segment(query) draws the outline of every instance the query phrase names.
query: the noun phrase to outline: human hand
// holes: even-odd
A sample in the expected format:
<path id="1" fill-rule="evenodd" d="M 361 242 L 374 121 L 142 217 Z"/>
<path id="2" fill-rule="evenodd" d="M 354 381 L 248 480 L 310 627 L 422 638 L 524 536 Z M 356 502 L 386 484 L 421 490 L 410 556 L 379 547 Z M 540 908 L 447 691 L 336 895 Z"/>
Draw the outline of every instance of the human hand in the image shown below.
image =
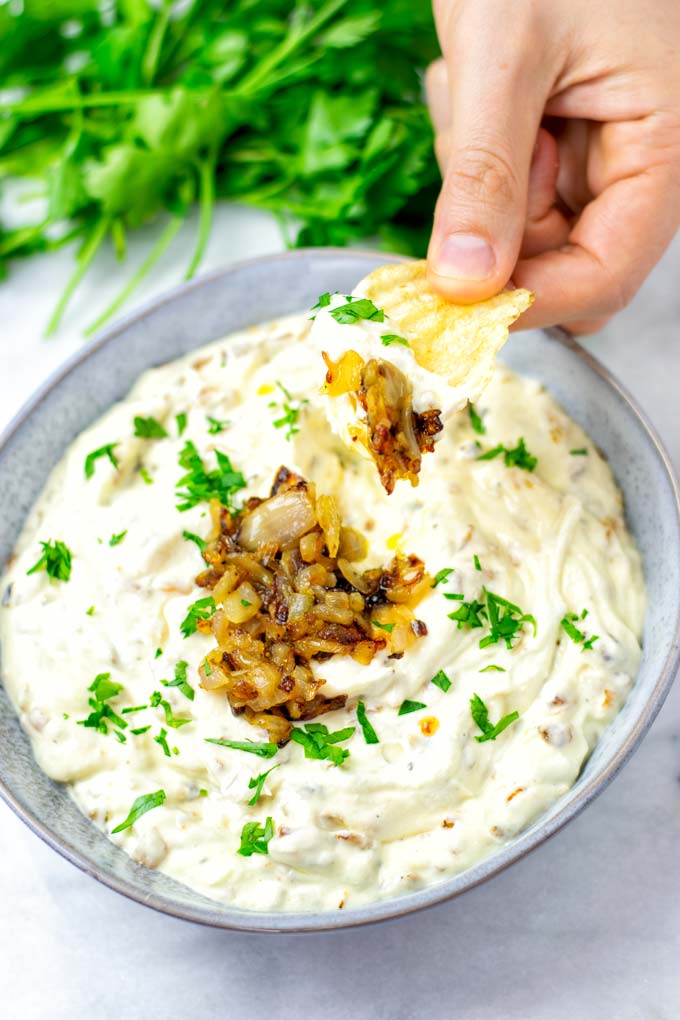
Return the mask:
<path id="1" fill-rule="evenodd" d="M 428 98 L 436 133 L 436 149 L 444 180 L 436 211 L 428 259 L 432 287 L 453 301 L 476 301 L 493 295 L 509 281 L 533 291 L 537 301 L 521 318 L 522 328 L 563 324 L 576 333 L 593 332 L 628 303 L 680 227 L 680 1 L 669 0 L 514 0 L 434 0 L 435 16 L 444 58 L 431 66 L 427 78 Z"/>

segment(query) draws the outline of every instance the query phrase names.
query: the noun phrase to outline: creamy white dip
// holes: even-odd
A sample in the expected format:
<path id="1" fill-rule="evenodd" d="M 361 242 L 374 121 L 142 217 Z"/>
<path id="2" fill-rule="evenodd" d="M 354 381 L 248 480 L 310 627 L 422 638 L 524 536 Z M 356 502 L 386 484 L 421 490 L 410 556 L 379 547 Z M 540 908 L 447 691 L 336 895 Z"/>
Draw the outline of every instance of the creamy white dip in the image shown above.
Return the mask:
<path id="1" fill-rule="evenodd" d="M 459 872 L 511 839 L 573 784 L 585 760 L 629 693 L 638 667 L 645 594 L 639 556 L 624 525 L 622 500 L 608 467 L 586 435 L 536 382 L 518 377 L 501 366 L 477 406 L 487 432 L 476 435 L 465 412 L 450 418 L 434 455 L 424 458 L 418 489 L 402 482 L 386 497 L 373 464 L 351 453 L 326 427 L 318 355 L 308 341 L 308 316 L 299 316 L 236 335 L 143 376 L 130 394 L 77 439 L 54 471 L 29 519 L 3 582 L 0 619 L 4 682 L 46 774 L 68 785 L 80 808 L 107 834 L 124 820 L 136 798 L 162 788 L 166 801 L 111 838 L 135 858 L 220 901 L 257 910 L 332 909 L 404 893 Z M 325 695 L 348 694 L 347 707 L 319 718 L 330 730 L 356 725 L 343 765 L 303 757 L 303 748 L 292 741 L 269 760 L 205 742 L 207 738 L 266 741 L 268 736 L 232 714 L 224 694 L 199 688 L 197 666 L 215 645 L 211 635 L 182 636 L 180 625 L 192 603 L 207 593 L 193 582 L 204 563 L 184 530 L 206 537 L 210 526 L 205 503 L 180 514 L 175 496 L 179 452 L 189 438 L 211 468 L 216 448 L 227 453 L 248 482 L 242 495 L 267 495 L 276 469 L 283 463 L 337 498 L 345 522 L 367 534 L 374 564 L 388 562 L 397 550 L 421 556 L 433 576 L 446 568 L 453 570 L 417 607 L 429 630 L 400 661 L 379 653 L 368 667 L 340 656 L 315 666 Z M 510 651 L 502 642 L 479 648 L 486 630 L 459 628 L 447 616 L 461 604 L 444 593 L 479 599 L 485 586 L 536 617 L 536 634 L 526 625 Z M 115 710 L 146 704 L 158 690 L 176 715 L 193 720 L 179 729 L 168 728 L 162 706 L 129 714 L 125 743 L 77 723 L 88 716 L 88 685 L 103 671 L 124 688 L 110 703 Z M 67 583 L 28 571 L 40 556 L 40 541 L 59 539 L 73 551 L 72 574 Z M 514 710 L 520 717 L 495 739 L 481 743 L 469 706 L 474 693 L 484 700 L 492 723 Z M 267 854 L 238 855 L 243 825 L 271 816 L 275 826 Z M 521 436 L 538 463 L 534 472 L 506 466 L 502 456 L 480 462 L 480 448 L 513 447 Z M 295 435 L 277 426 L 286 400 L 277 383 L 303 404 Z M 133 416 L 158 418 L 170 434 L 165 439 L 134 438 Z M 103 456 L 88 481 L 82 470 L 87 453 L 114 442 L 118 470 Z M 160 680 L 172 680 L 176 663 L 186 660 L 194 701 Z M 596 642 L 584 650 L 560 625 L 566 613 L 578 614 L 577 628 Z M 360 698 L 381 742 L 367 745 L 355 714 Z M 253 807 L 249 780 L 277 763 Z M 403 700 L 423 702 L 427 708 L 399 716 Z M 439 669 L 452 681 L 447 692 L 431 683 Z M 154 739 L 165 726 L 170 757 Z M 178 436 L 177 414 L 187 414 L 186 431 Z M 211 435 L 208 415 L 223 425 Z"/>

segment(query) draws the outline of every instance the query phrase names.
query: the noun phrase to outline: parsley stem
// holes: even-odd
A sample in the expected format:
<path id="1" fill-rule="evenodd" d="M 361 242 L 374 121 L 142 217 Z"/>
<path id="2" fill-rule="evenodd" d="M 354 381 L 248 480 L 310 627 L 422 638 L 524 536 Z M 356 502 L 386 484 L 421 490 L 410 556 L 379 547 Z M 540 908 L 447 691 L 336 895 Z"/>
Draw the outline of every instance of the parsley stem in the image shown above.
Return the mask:
<path id="1" fill-rule="evenodd" d="M 153 248 L 145 260 L 123 289 L 104 311 L 85 331 L 85 335 L 89 336 L 96 332 L 126 301 L 172 241 L 184 221 L 184 217 L 176 215 L 170 220 Z"/>
<path id="2" fill-rule="evenodd" d="M 84 242 L 77 256 L 76 267 L 63 292 L 57 304 L 46 328 L 46 335 L 50 336 L 55 333 L 68 303 L 94 258 L 109 229 L 111 221 L 109 217 L 102 217 L 96 221 L 89 236 Z"/>
<path id="3" fill-rule="evenodd" d="M 193 256 L 185 274 L 185 280 L 192 279 L 202 260 L 211 230 L 215 197 L 215 171 L 217 155 L 215 147 L 213 146 L 210 156 L 200 161 L 198 169 L 199 181 L 199 201 L 200 205 L 199 224 L 199 231 L 196 245 Z"/>
<path id="4" fill-rule="evenodd" d="M 152 84 L 157 72 L 161 49 L 170 18 L 172 6 L 168 0 L 163 0 L 161 8 L 156 14 L 153 28 L 149 36 L 141 67 L 143 79 L 146 85 Z"/>

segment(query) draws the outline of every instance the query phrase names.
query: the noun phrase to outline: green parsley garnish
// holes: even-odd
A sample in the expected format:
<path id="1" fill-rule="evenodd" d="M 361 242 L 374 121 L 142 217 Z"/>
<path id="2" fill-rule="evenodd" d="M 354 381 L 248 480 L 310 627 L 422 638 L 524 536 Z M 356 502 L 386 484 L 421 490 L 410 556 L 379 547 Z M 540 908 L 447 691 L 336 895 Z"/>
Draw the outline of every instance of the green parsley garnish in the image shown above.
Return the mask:
<path id="1" fill-rule="evenodd" d="M 206 419 L 208 423 L 208 433 L 214 435 L 220 433 L 230 424 L 230 420 L 220 420 L 206 414 Z"/>
<path id="2" fill-rule="evenodd" d="M 373 626 L 390 634 L 392 633 L 396 624 L 392 623 L 382 623 L 378 621 L 372 620 L 371 622 Z"/>
<path id="3" fill-rule="evenodd" d="M 473 720 L 482 732 L 482 734 L 475 737 L 478 742 L 484 742 L 490 740 L 495 740 L 499 734 L 503 732 L 508 726 L 519 718 L 519 713 L 515 711 L 501 718 L 497 724 L 493 725 L 489 722 L 487 706 L 476 693 L 470 701 L 470 709 Z"/>
<path id="4" fill-rule="evenodd" d="M 347 296 L 347 303 L 331 309 L 330 314 L 339 324 L 351 324 L 363 320 L 383 322 L 385 317 L 384 312 L 376 307 L 372 301 L 368 299 L 354 299 L 350 296 Z"/>
<path id="5" fill-rule="evenodd" d="M 178 436 L 181 437 L 186 429 L 187 423 L 188 418 L 186 412 L 179 412 L 175 417 L 176 424 L 177 426 Z"/>
<path id="6" fill-rule="evenodd" d="M 193 542 L 198 548 L 201 552 L 205 550 L 207 544 L 206 541 L 199 536 L 194 533 L 184 530 L 182 533 L 183 538 L 188 541 Z"/>
<path id="7" fill-rule="evenodd" d="M 357 705 L 357 718 L 362 730 L 366 744 L 376 744 L 380 742 L 377 734 L 367 717 L 365 703 L 360 700 Z"/>
<path id="8" fill-rule="evenodd" d="M 505 668 L 499 666 L 495 664 L 490 664 L 478 671 L 482 673 L 489 672 L 506 672 Z"/>
<path id="9" fill-rule="evenodd" d="M 475 554 L 473 558 L 474 562 L 474 565 L 476 570 L 481 572 L 483 569 L 479 559 L 477 555 Z"/>
<path id="10" fill-rule="evenodd" d="M 154 659 L 157 659 L 161 657 L 163 653 L 162 649 L 160 647 L 155 650 L 154 657 Z"/>
<path id="11" fill-rule="evenodd" d="M 502 454 L 506 467 L 517 467 L 528 471 L 533 472 L 537 464 L 537 458 L 529 453 L 526 447 L 524 439 L 520 438 L 516 447 L 512 448 L 507 448 L 501 443 L 477 457 L 477 461 L 485 461 L 494 459 Z"/>
<path id="12" fill-rule="evenodd" d="M 594 635 L 587 639 L 585 633 L 575 626 L 576 621 L 585 619 L 587 615 L 587 610 L 584 610 L 580 617 L 574 613 L 567 613 L 564 618 L 560 621 L 561 626 L 565 632 L 575 644 L 582 644 L 582 652 L 592 649 L 596 641 L 600 639 L 598 635 Z"/>
<path id="13" fill-rule="evenodd" d="M 197 621 L 210 619 L 216 610 L 216 605 L 213 597 L 209 596 L 198 600 L 189 606 L 187 614 L 180 626 L 181 631 L 185 639 L 197 631 Z"/>
<path id="14" fill-rule="evenodd" d="M 382 345 L 387 346 L 396 343 L 410 348 L 410 342 L 404 337 L 397 334 L 387 334 L 381 336 L 381 341 Z"/>
<path id="15" fill-rule="evenodd" d="M 202 789 L 199 789 L 199 796 L 202 797 L 207 797 L 208 795 L 208 790 L 204 788 L 200 788 Z"/>
<path id="16" fill-rule="evenodd" d="M 94 605 L 91 605 L 86 612 L 86 615 L 90 616 L 90 617 L 94 615 L 95 609 Z"/>
<path id="17" fill-rule="evenodd" d="M 150 474 L 146 467 L 142 466 L 139 469 L 139 473 L 142 480 L 146 485 L 153 485 L 153 479 Z"/>
<path id="18" fill-rule="evenodd" d="M 316 304 L 312 306 L 312 310 L 320 309 L 326 307 L 330 304 L 331 300 L 331 295 L 328 291 L 320 296 Z"/>
<path id="19" fill-rule="evenodd" d="M 476 410 L 473 403 L 469 401 L 468 406 L 468 413 L 472 429 L 478 434 L 485 434 L 487 431 L 482 418 Z"/>
<path id="20" fill-rule="evenodd" d="M 484 601 L 473 600 L 469 602 L 463 601 L 457 610 L 449 614 L 449 619 L 456 621 L 459 630 L 465 627 L 472 629 L 488 626 L 490 633 L 479 641 L 479 647 L 483 648 L 504 640 L 507 648 L 511 649 L 525 623 L 531 624 L 536 635 L 536 620 L 531 614 L 524 614 L 518 606 L 484 588 L 483 593 Z"/>
<path id="21" fill-rule="evenodd" d="M 109 540 L 109 546 L 114 547 L 120 544 L 125 538 L 128 532 L 127 533 L 127 529 L 122 532 L 117 534 L 113 534 Z"/>
<path id="22" fill-rule="evenodd" d="M 174 673 L 174 681 L 161 680 L 160 683 L 166 687 L 177 687 L 188 700 L 193 701 L 195 696 L 195 692 L 193 688 L 189 683 L 187 679 L 187 673 L 188 663 L 183 660 L 176 663 Z"/>
<path id="23" fill-rule="evenodd" d="M 151 416 L 149 417 L 135 416 L 133 420 L 135 437 L 151 439 L 159 439 L 167 437 L 168 433 L 162 424 L 155 418 Z"/>
<path id="24" fill-rule="evenodd" d="M 171 752 L 167 742 L 167 731 L 163 728 L 161 728 L 158 736 L 154 737 L 153 739 L 161 748 L 165 756 L 171 757 Z"/>
<path id="25" fill-rule="evenodd" d="M 143 705 L 131 706 L 126 707 L 121 710 L 121 715 L 130 714 L 147 709 L 148 709 L 149 705 L 144 703 Z"/>
<path id="26" fill-rule="evenodd" d="M 579 448 L 577 449 L 573 449 L 569 451 L 570 455 L 575 456 L 584 456 L 588 455 L 588 448 Z"/>
<path id="27" fill-rule="evenodd" d="M 278 749 L 278 745 L 274 743 L 264 742 L 257 742 L 249 740 L 243 741 L 237 741 L 215 738 L 205 738 L 205 741 L 219 746 L 251 753 L 264 758 L 271 758 L 276 755 Z"/>
<path id="28" fill-rule="evenodd" d="M 282 383 L 277 381 L 276 385 L 282 392 L 284 399 L 280 404 L 283 414 L 272 422 L 274 428 L 279 429 L 285 426 L 287 430 L 285 435 L 285 439 L 289 440 L 300 431 L 298 425 L 301 408 L 309 402 L 305 399 L 297 400 L 293 400 L 292 395 Z M 268 406 L 272 409 L 280 405 L 275 401 L 271 401 Z"/>
<path id="29" fill-rule="evenodd" d="M 95 472 L 95 465 L 97 460 L 103 457 L 108 458 L 114 469 L 118 469 L 119 463 L 114 451 L 120 443 L 114 442 L 103 446 L 93 451 L 86 456 L 84 464 L 84 470 L 86 479 L 91 479 Z"/>
<path id="30" fill-rule="evenodd" d="M 135 800 L 126 819 L 112 830 L 112 834 L 116 834 L 132 826 L 138 819 L 149 811 L 162 805 L 165 801 L 166 795 L 163 790 L 159 790 L 153 793 L 140 796 Z"/>
<path id="31" fill-rule="evenodd" d="M 445 582 L 452 573 L 454 572 L 455 568 L 443 568 L 436 573 L 433 580 L 431 587 L 434 588 L 440 584 Z"/>
<path id="32" fill-rule="evenodd" d="M 349 727 L 330 733 L 325 725 L 318 723 L 311 723 L 301 727 L 294 727 L 291 733 L 291 739 L 303 747 L 305 758 L 324 760 L 329 760 L 336 766 L 340 765 L 349 755 L 349 751 L 336 746 L 339 742 L 347 740 L 355 733 L 355 727 Z"/>
<path id="33" fill-rule="evenodd" d="M 426 704 L 416 701 L 405 699 L 399 708 L 398 712 L 398 716 L 406 715 L 427 708 Z"/>
<path id="34" fill-rule="evenodd" d="M 121 743 L 126 743 L 126 737 L 119 729 L 114 729 L 113 734 L 116 739 Z"/>
<path id="35" fill-rule="evenodd" d="M 99 673 L 87 690 L 93 695 L 87 701 L 92 710 L 86 719 L 78 720 L 78 725 L 95 729 L 100 733 L 106 735 L 108 731 L 109 724 L 121 730 L 127 728 L 127 724 L 107 702 L 123 690 L 123 686 L 110 680 L 111 673 Z"/>
<path id="36" fill-rule="evenodd" d="M 134 729 L 131 729 L 130 732 L 133 735 L 141 735 L 147 732 L 151 729 L 151 724 Z"/>
<path id="37" fill-rule="evenodd" d="M 241 855 L 248 857 L 255 853 L 264 854 L 268 854 L 268 845 L 274 833 L 273 826 L 273 821 L 271 817 L 267 817 L 264 827 L 259 822 L 249 822 L 244 824 L 241 834 L 241 843 L 237 852 Z"/>
<path id="38" fill-rule="evenodd" d="M 27 571 L 27 576 L 44 569 L 50 578 L 66 582 L 70 579 L 72 567 L 72 552 L 61 540 L 49 541 L 41 542 L 42 554 L 36 563 Z"/>
<path id="39" fill-rule="evenodd" d="M 187 441 L 179 457 L 179 464 L 186 472 L 177 483 L 177 510 L 183 512 L 201 503 L 216 499 L 224 506 L 233 508 L 232 497 L 239 490 L 245 487 L 245 480 L 242 474 L 234 469 L 228 456 L 220 451 L 214 451 L 218 467 L 208 472 L 195 446 L 191 441 Z"/>
<path id="40" fill-rule="evenodd" d="M 191 718 L 174 716 L 172 707 L 166 699 L 163 699 L 160 692 L 154 691 L 150 696 L 149 702 L 151 707 L 161 707 L 164 712 L 166 725 L 174 729 L 178 729 L 187 724 L 192 722 Z"/>
<path id="41" fill-rule="evenodd" d="M 273 766 L 268 770 L 249 780 L 248 789 L 254 789 L 255 793 L 248 802 L 248 806 L 254 806 L 258 801 L 262 793 L 264 783 L 269 774 L 277 768 L 280 767 L 280 763 Z"/>
<path id="42" fill-rule="evenodd" d="M 440 669 L 431 680 L 431 682 L 445 693 L 449 690 L 452 685 L 452 681 L 448 677 L 444 671 Z"/>

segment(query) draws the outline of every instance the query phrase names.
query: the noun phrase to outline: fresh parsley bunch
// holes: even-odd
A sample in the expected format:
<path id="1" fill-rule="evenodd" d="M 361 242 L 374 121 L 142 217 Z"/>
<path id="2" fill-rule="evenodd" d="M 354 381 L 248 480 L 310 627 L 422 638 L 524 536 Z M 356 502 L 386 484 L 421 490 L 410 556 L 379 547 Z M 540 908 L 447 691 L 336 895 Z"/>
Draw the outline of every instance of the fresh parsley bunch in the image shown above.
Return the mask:
<path id="1" fill-rule="evenodd" d="M 150 256 L 92 325 L 93 330 L 120 307 L 169 244 L 196 201 L 200 207 L 199 231 L 185 271 L 187 279 L 196 272 L 205 249 L 216 199 L 231 199 L 274 211 L 291 245 L 341 245 L 377 234 L 388 248 L 423 254 L 437 179 L 429 120 L 421 99 L 421 70 L 437 52 L 429 2 L 405 0 L 242 0 L 151 3 L 147 0 L 24 0 L 23 5 L 0 5 L 0 179 L 33 178 L 47 201 L 42 222 L 19 229 L 0 229 L 0 271 L 13 259 L 54 248 L 76 238 L 81 242 L 73 275 L 47 327 L 56 330 L 64 309 L 101 245 L 112 244 L 122 262 L 128 232 L 162 216 L 165 226 Z"/>

